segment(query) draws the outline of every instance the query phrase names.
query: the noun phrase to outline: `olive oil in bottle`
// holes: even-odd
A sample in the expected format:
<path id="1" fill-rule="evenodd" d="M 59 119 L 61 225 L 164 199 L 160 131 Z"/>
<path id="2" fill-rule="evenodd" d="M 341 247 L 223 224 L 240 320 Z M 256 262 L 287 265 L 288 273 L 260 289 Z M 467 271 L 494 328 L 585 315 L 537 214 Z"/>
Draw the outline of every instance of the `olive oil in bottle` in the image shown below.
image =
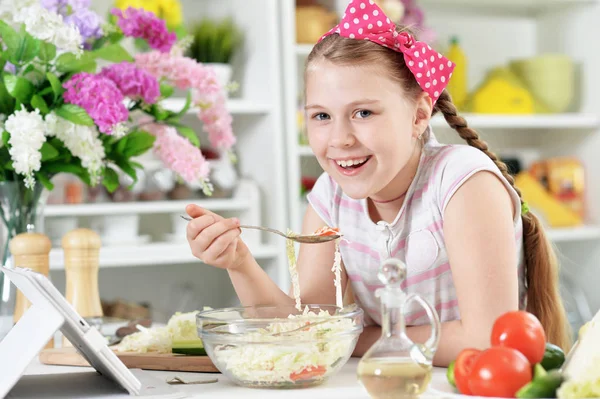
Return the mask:
<path id="1" fill-rule="evenodd" d="M 431 374 L 432 366 L 429 364 L 420 364 L 400 358 L 372 358 L 358 364 L 358 379 L 369 394 L 374 399 L 382 399 L 413 398 L 425 392 L 431 379 Z"/>
<path id="2" fill-rule="evenodd" d="M 365 354 L 358 364 L 357 377 L 360 382 L 372 399 L 401 399 L 416 398 L 427 391 L 431 379 L 433 358 L 438 346 L 441 329 L 441 324 L 436 311 L 424 298 L 416 294 L 405 294 L 401 287 L 401 283 L 406 277 L 406 267 L 400 259 L 390 258 L 382 263 L 377 276 L 386 287 L 377 290 L 376 295 L 380 297 L 381 307 L 381 336 Z M 425 344 L 412 342 L 406 334 L 405 329 L 405 306 L 414 301 L 424 308 L 432 326 L 432 334 Z"/>

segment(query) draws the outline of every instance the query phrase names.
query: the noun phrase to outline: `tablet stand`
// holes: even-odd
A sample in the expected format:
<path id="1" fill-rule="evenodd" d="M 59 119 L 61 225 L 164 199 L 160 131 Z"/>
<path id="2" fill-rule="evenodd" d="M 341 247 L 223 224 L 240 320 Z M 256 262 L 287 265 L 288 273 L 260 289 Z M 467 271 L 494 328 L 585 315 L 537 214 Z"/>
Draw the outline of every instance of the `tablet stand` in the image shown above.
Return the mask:
<path id="1" fill-rule="evenodd" d="M 50 339 L 54 338 L 54 334 L 64 323 L 65 319 L 59 312 L 51 306 L 46 306 L 42 303 L 33 303 L 0 343 L 0 397 L 5 397 L 8 392 L 17 382 L 27 367 L 44 347 Z"/>
<path id="2" fill-rule="evenodd" d="M 64 297 L 45 276 L 27 269 L 0 267 L 1 270 L 32 304 L 9 332 L 0 342 L 0 398 L 9 397 L 61 398 L 90 396 L 90 390 L 95 388 L 100 392 L 110 392 L 110 398 L 128 397 L 132 395 L 137 397 L 170 398 L 179 398 L 187 396 L 165 381 L 157 378 L 150 372 L 136 369 L 129 370 L 112 352 L 108 347 L 106 341 L 96 328 L 88 325 L 74 310 Z M 69 379 L 84 379 L 77 383 L 67 381 L 64 374 L 59 374 L 32 376 L 23 376 L 24 372 L 47 343 L 59 329 L 99 373 L 79 372 L 68 374 Z M 16 396 L 15 389 L 20 394 L 26 392 L 32 395 Z M 61 391 L 57 386 L 64 382 L 65 391 Z M 80 392 L 70 392 L 74 386 L 80 388 Z M 67 389 L 73 396 L 66 394 Z M 58 396 L 51 396 L 51 391 Z M 97 374 L 103 374 L 106 378 Z"/>

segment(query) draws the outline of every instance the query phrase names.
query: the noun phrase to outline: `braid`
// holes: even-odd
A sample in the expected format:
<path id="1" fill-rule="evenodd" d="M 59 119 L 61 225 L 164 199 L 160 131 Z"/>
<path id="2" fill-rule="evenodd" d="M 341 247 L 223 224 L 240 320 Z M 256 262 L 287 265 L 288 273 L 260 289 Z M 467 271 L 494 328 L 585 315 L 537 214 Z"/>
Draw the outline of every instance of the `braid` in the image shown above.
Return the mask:
<path id="1" fill-rule="evenodd" d="M 468 126 L 466 121 L 462 116 L 458 115 L 457 110 L 448 93 L 445 89 L 440 96 L 433 110 L 441 112 L 449 126 L 456 130 L 460 136 L 466 141 L 468 145 L 477 148 L 486 154 L 495 164 L 510 184 L 521 198 L 521 191 L 515 186 L 515 182 L 513 176 L 508 171 L 506 164 L 499 159 L 497 155 L 490 151 L 486 142 L 481 139 L 476 131 Z"/>
<path id="2" fill-rule="evenodd" d="M 531 212 L 522 213 L 523 231 L 523 247 L 524 253 L 527 296 L 527 310 L 538 317 L 544 327 L 548 341 L 552 342 L 567 351 L 571 344 L 568 322 L 559 291 L 558 261 L 554 252 L 537 217 Z M 523 203 L 520 190 L 516 187 L 514 178 L 508 171 L 506 164 L 490 151 L 486 142 L 481 140 L 477 132 L 468 126 L 466 120 L 460 116 L 447 91 L 443 91 L 434 108 L 434 114 L 439 111 L 448 123 L 469 145 L 482 151 L 494 162 L 504 177 L 514 189 Z M 521 208 L 516 211 L 521 213 Z"/>

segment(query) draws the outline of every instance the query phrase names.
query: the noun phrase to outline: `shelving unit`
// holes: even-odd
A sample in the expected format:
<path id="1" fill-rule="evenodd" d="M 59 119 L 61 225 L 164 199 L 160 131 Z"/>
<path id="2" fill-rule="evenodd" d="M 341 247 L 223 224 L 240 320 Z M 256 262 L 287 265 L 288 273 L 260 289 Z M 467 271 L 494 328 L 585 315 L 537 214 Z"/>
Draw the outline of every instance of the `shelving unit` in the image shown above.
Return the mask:
<path id="1" fill-rule="evenodd" d="M 129 245 L 105 247 L 101 248 L 99 261 L 102 268 L 137 267 L 194 263 L 200 263 L 200 261 L 191 254 L 189 247 L 185 241 L 184 236 L 181 243 L 154 243 L 142 245 Z M 250 249 L 255 258 L 261 261 L 272 259 L 277 257 L 280 251 L 278 247 L 274 245 L 258 245 L 250 248 Z M 62 250 L 58 248 L 52 248 L 50 255 L 50 266 L 51 270 L 64 270 L 64 255 Z"/>
<path id="2" fill-rule="evenodd" d="M 230 113 L 236 115 L 263 115 L 267 114 L 272 110 L 272 106 L 267 103 L 259 103 L 248 100 L 233 98 L 235 99 L 229 99 L 227 103 L 227 107 Z M 170 98 L 162 101 L 162 105 L 165 109 L 177 112 L 184 108 L 185 98 Z M 194 107 L 190 107 L 187 112 L 188 114 L 196 113 L 198 110 Z"/>
<path id="3" fill-rule="evenodd" d="M 184 21 L 189 26 L 204 17 L 217 18 L 232 17 L 244 35 L 243 49 L 234 60 L 232 80 L 239 82 L 239 90 L 231 94 L 226 105 L 233 117 L 233 127 L 237 140 L 234 150 L 239 161 L 236 168 L 242 180 L 233 198 L 206 198 L 181 201 L 167 201 L 124 203 L 104 203 L 73 205 L 50 205 L 46 207 L 45 218 L 65 218 L 74 217 L 83 222 L 109 215 L 140 215 L 140 225 L 150 232 L 154 241 L 136 245 L 103 245 L 100 254 L 100 274 L 104 282 L 100 287 L 103 298 L 124 297 L 128 299 L 151 302 L 159 309 L 163 299 L 158 292 L 147 291 L 147 287 L 160 287 L 167 285 L 177 287 L 192 286 L 193 291 L 204 296 L 201 302 L 193 306 L 226 306 L 238 303 L 225 270 L 220 270 L 204 265 L 192 256 L 184 234 L 180 240 L 156 240 L 170 233 L 169 215 L 184 213 L 185 204 L 195 203 L 219 214 L 239 217 L 244 223 L 268 226 L 283 230 L 287 228 L 287 194 L 285 179 L 283 120 L 281 68 L 280 24 L 277 0 L 253 0 L 250 8 L 245 0 L 181 0 Z M 287 290 L 289 280 L 285 252 L 285 244 L 280 238 L 254 231 L 243 231 L 242 236 L 259 264 L 282 289 Z M 51 250 L 52 279 L 60 284 L 64 283 L 63 251 L 58 247 Z M 195 117 L 196 109 L 191 108 L 183 121 L 198 132 L 203 144 L 207 143 L 201 122 Z M 91 5 L 101 15 L 106 16 L 115 3 L 109 0 L 97 0 Z M 185 102 L 185 98 L 169 98 L 162 103 L 165 108 L 180 112 Z M 119 288 L 119 276 L 127 276 L 126 292 Z M 161 267 L 169 272 L 157 273 Z"/>
<path id="4" fill-rule="evenodd" d="M 585 226 L 561 229 L 546 228 L 547 234 L 556 247 L 565 273 L 570 272 L 575 275 L 574 288 L 585 291 L 592 309 L 600 309 L 600 295 L 592 281 L 598 281 L 599 275 L 596 259 L 600 251 L 600 158 L 597 154 L 600 147 L 600 100 L 596 91 L 600 84 L 600 54 L 589 49 L 591 38 L 600 37 L 600 1 L 593 0 L 418 0 L 418 4 L 424 8 L 425 24 L 437 32 L 437 42 L 432 45 L 443 53 L 451 36 L 457 35 L 468 58 L 468 73 L 469 91 L 482 82 L 490 68 L 507 64 L 512 60 L 550 53 L 566 54 L 574 59 L 576 80 L 573 105 L 565 113 L 538 115 L 498 115 L 464 114 L 470 126 L 478 130 L 494 152 L 509 155 L 527 153 L 527 162 L 531 161 L 530 152 L 541 158 L 557 156 L 574 156 L 581 160 L 586 168 L 587 213 Z M 312 48 L 312 44 L 295 44 L 295 0 L 285 0 L 282 4 L 282 14 L 286 117 L 289 205 L 291 222 L 295 229 L 300 229 L 307 202 L 300 195 L 300 178 L 305 175 L 313 175 L 318 165 L 309 147 L 299 143 L 299 129 L 297 125 L 298 102 L 302 93 L 304 63 Z M 461 139 L 452 131 L 439 114 L 430 123 L 441 141 L 461 143 Z M 346 0 L 319 1 L 341 15 L 347 4 Z"/>

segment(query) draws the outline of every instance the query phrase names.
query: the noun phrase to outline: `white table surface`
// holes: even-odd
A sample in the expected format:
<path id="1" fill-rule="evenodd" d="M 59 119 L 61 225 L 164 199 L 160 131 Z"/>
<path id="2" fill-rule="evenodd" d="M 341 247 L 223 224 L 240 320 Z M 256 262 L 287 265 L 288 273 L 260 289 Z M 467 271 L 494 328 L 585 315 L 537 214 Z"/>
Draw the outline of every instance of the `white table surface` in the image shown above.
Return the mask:
<path id="1" fill-rule="evenodd" d="M 214 374 L 154 371 L 148 371 L 162 379 L 170 379 L 176 376 L 198 379 L 218 378 L 218 382 L 209 384 L 176 385 L 177 389 L 187 394 L 189 398 L 217 398 L 221 399 L 238 398 L 250 399 L 261 398 L 280 398 L 291 399 L 295 398 L 326 399 L 369 399 L 369 395 L 363 390 L 356 377 L 356 369 L 359 359 L 351 358 L 345 366 L 335 375 L 322 385 L 310 388 L 278 390 L 246 388 L 236 385 L 222 374 Z M 460 396 L 452 393 L 445 377 L 446 369 L 442 368 L 434 368 L 432 380 L 428 392 L 420 397 L 425 398 L 447 398 Z M 86 367 L 72 367 L 48 365 L 41 364 L 36 358 L 29 366 L 24 374 L 31 375 L 69 373 L 88 372 L 93 369 Z"/>

